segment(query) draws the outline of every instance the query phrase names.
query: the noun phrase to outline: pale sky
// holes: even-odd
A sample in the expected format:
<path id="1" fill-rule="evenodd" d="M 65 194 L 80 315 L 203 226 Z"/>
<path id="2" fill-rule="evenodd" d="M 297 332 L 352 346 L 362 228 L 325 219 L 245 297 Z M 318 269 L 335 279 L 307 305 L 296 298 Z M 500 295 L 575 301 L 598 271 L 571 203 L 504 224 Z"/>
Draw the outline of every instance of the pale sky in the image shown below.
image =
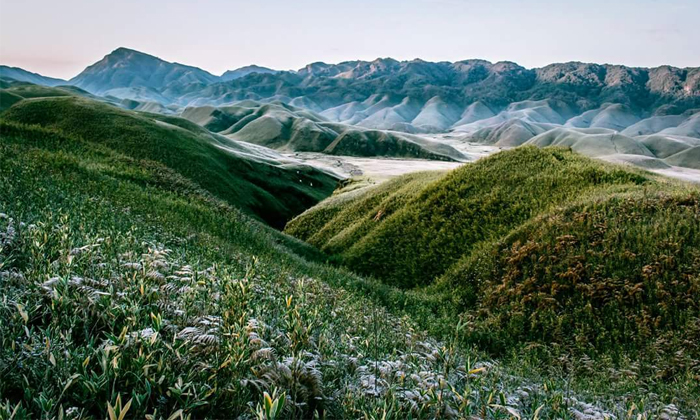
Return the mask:
<path id="1" fill-rule="evenodd" d="M 121 45 L 169 60 L 196 66 L 218 75 L 229 69 L 254 64 L 280 69 L 297 69 L 313 61 L 337 62 L 355 59 L 371 60 L 378 57 L 392 57 L 400 60 L 420 58 L 430 61 L 453 61 L 470 58 L 514 61 L 526 67 L 538 67 L 554 62 L 577 61 L 645 66 L 668 64 L 681 67 L 700 65 L 700 0 L 360 0 L 346 1 L 324 0 L 110 0 L 0 0 L 0 64 L 16 66 L 48 76 L 70 78 Z"/>

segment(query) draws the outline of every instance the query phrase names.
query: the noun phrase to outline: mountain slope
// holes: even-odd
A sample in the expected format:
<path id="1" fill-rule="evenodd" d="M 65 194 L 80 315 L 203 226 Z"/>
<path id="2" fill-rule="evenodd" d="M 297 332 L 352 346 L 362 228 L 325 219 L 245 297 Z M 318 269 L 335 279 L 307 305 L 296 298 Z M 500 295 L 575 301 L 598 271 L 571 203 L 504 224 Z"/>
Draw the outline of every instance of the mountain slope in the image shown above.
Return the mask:
<path id="1" fill-rule="evenodd" d="M 219 79 L 215 76 L 198 68 L 165 61 L 153 56 L 125 48 L 118 48 L 73 78 L 69 82 L 74 85 L 96 94 L 109 94 L 113 89 L 124 88 L 149 88 L 159 90 L 178 85 L 197 84 L 211 84 Z M 125 92 L 122 92 L 120 97 L 124 97 Z"/>
<path id="2" fill-rule="evenodd" d="M 454 63 L 433 63 L 421 61 L 398 61 L 386 59 L 369 62 L 357 61 L 333 65 L 317 63 L 300 70 L 296 74 L 284 73 L 255 78 L 245 78 L 204 88 L 181 99 L 180 104 L 186 104 L 196 97 L 200 104 L 220 104 L 223 97 L 260 100 L 273 97 L 304 98 L 320 106 L 321 111 L 357 102 L 361 103 L 373 96 L 393 98 L 391 107 L 408 99 L 421 108 L 427 106 L 430 124 L 425 124 L 422 117 L 416 125 L 428 130 L 443 130 L 448 123 L 456 124 L 455 113 L 463 114 L 471 104 L 479 102 L 492 110 L 502 110 L 513 102 L 546 100 L 561 101 L 579 113 L 610 103 L 627 107 L 636 113 L 651 115 L 658 109 L 667 113 L 678 114 L 700 103 L 700 70 L 696 68 L 678 69 L 669 67 L 648 69 L 621 66 L 574 63 L 553 64 L 542 69 L 527 69 L 510 62 L 491 63 L 477 60 Z M 595 122 L 599 126 L 617 127 L 618 119 L 629 125 L 637 121 L 626 119 L 612 108 Z M 430 101 L 440 97 L 449 115 L 442 115 Z M 365 119 L 383 108 L 375 108 L 371 111 L 358 107 Z M 351 116 L 347 113 L 337 122 L 349 122 Z"/>
<path id="3" fill-rule="evenodd" d="M 208 129 L 233 139 L 263 146 L 286 152 L 318 152 L 337 155 L 372 157 L 384 157 L 426 159 L 449 161 L 459 161 L 468 160 L 465 156 L 450 146 L 405 133 L 366 129 L 362 127 L 327 122 L 323 117 L 312 112 L 281 103 L 262 104 L 252 101 L 243 101 L 235 105 L 224 107 L 188 107 L 181 113 L 182 117 L 199 124 Z"/>
<path id="4" fill-rule="evenodd" d="M 616 154 L 626 154 L 652 157 L 656 156 L 647 149 L 644 144 L 632 138 L 613 132 L 600 132 L 588 130 L 576 130 L 564 128 L 556 128 L 543 133 L 528 140 L 525 144 L 539 146 L 537 147 L 557 146 L 570 148 L 574 151 L 590 157 L 598 157 Z"/>
<path id="5" fill-rule="evenodd" d="M 30 72 L 17 67 L 13 67 L 2 65 L 0 65 L 0 78 L 7 78 L 23 82 L 27 82 L 39 85 L 51 86 L 66 85 L 67 81 L 60 79 L 43 76 L 39 74 Z"/>
<path id="6" fill-rule="evenodd" d="M 137 159 L 160 162 L 180 174 L 194 181 L 211 194 L 258 217 L 274 226 L 283 226 L 287 220 L 331 193 L 335 187 L 337 179 L 330 175 L 281 156 L 271 150 L 239 142 L 213 134 L 183 119 L 127 111 L 97 102 L 73 97 L 22 100 L 0 116 L 3 121 L 29 125 L 37 125 L 103 145 Z"/>
<path id="7" fill-rule="evenodd" d="M 120 98 L 143 98 L 156 99 L 165 105 L 190 106 L 220 106 L 243 100 L 278 101 L 300 105 L 317 112 L 329 111 L 327 117 L 336 122 L 362 125 L 367 128 L 400 130 L 410 132 L 439 132 L 470 124 L 497 114 L 514 103 L 544 100 L 561 103 L 577 114 L 597 110 L 586 125 L 571 124 L 575 127 L 603 127 L 621 130 L 649 117 L 681 114 L 686 110 L 700 107 L 700 69 L 670 67 L 642 68 L 574 62 L 552 64 L 542 68 L 528 69 L 511 62 L 492 63 L 482 60 L 467 60 L 456 62 L 399 61 L 388 58 L 371 61 L 350 61 L 337 64 L 313 63 L 295 72 L 279 72 L 259 66 L 250 66 L 227 72 L 220 78 L 197 68 L 167 62 L 146 54 L 120 47 L 70 81 L 92 93 L 113 95 Z M 547 113 L 538 116 L 559 124 L 555 115 L 543 108 Z M 384 99 L 372 104 L 373 98 Z M 342 112 L 329 110 L 342 107 Z M 562 115 L 568 119 L 575 115 Z M 476 102 L 477 108 L 469 109 Z"/>
<path id="8" fill-rule="evenodd" d="M 220 81 L 225 82 L 231 80 L 237 79 L 254 73 L 263 74 L 274 74 L 279 71 L 268 68 L 255 65 L 249 65 L 233 70 L 229 70 L 223 73 L 220 77 Z"/>

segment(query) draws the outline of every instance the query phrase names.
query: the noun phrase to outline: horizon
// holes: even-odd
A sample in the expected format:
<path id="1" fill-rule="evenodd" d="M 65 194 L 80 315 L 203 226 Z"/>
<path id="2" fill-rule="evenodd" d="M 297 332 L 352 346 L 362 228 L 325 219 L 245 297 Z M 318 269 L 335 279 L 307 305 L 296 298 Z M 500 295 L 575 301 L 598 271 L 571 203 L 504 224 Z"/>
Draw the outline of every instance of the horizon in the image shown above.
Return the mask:
<path id="1" fill-rule="evenodd" d="M 358 4 L 334 4 L 332 8 L 318 0 L 306 0 L 296 6 L 277 1 L 265 5 L 211 0 L 194 6 L 183 1 L 169 2 L 157 1 L 144 5 L 131 1 L 116 4 L 100 1 L 85 4 L 78 0 L 70 0 L 59 5 L 47 0 L 32 0 L 22 3 L 0 0 L 0 62 L 46 76 L 70 79 L 111 51 L 123 47 L 153 55 L 164 60 L 198 67 L 218 76 L 228 70 L 254 65 L 280 70 L 295 70 L 314 62 L 336 63 L 355 60 L 371 61 L 379 57 L 390 57 L 403 62 L 417 58 L 432 62 L 483 59 L 491 62 L 510 61 L 530 69 L 570 61 L 643 67 L 667 65 L 681 68 L 699 66 L 700 48 L 692 39 L 700 39 L 700 28 L 693 23 L 700 20 L 700 3 L 690 0 L 659 1 L 655 0 L 606 2 L 596 0 L 581 4 L 565 4 L 544 0 L 523 4 L 510 0 L 489 3 L 484 0 L 411 0 L 402 3 L 392 0 L 379 4 L 363 0 Z"/>
<path id="2" fill-rule="evenodd" d="M 197 68 L 205 71 L 217 77 L 221 77 L 225 73 L 229 71 L 234 71 L 248 67 L 261 67 L 280 72 L 296 72 L 309 65 L 315 64 L 338 65 L 347 62 L 358 61 L 367 62 L 371 62 L 379 60 L 394 60 L 400 62 L 408 62 L 418 60 L 434 63 L 446 62 L 451 63 L 470 61 L 484 61 L 494 64 L 508 62 L 517 64 L 524 68 L 529 70 L 546 67 L 550 65 L 575 63 L 617 66 L 623 66 L 631 68 L 652 68 L 666 66 L 678 68 L 696 68 L 700 66 L 675 66 L 671 64 L 660 64 L 656 66 L 634 66 L 623 63 L 609 62 L 592 62 L 577 60 L 572 60 L 546 63 L 540 66 L 530 67 L 511 60 L 501 60 L 495 61 L 477 57 L 464 58 L 455 60 L 443 60 L 437 61 L 425 60 L 419 57 L 408 59 L 399 59 L 389 56 L 377 57 L 370 59 L 351 59 L 333 62 L 323 61 L 312 61 L 298 68 L 293 68 L 285 69 L 270 67 L 256 63 L 245 64 L 239 67 L 227 69 L 220 73 L 212 72 L 193 63 L 184 62 L 169 60 L 160 56 L 156 53 L 143 51 L 125 46 L 121 46 L 114 49 L 87 65 L 77 73 L 71 76 L 63 77 L 42 73 L 29 68 L 5 63 L 0 55 L 0 65 L 27 71 L 42 76 L 60 79 L 68 81 L 77 76 L 88 68 L 110 55 L 121 49 L 127 50 L 150 56 L 169 63 L 174 64 Z"/>

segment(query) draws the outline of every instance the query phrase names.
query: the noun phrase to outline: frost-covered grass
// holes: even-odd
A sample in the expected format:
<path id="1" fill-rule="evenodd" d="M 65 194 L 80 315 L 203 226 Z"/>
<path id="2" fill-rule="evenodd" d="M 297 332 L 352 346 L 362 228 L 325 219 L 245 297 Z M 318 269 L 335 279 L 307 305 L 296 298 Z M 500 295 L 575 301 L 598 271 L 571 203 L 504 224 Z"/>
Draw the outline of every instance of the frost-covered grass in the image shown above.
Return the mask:
<path id="1" fill-rule="evenodd" d="M 159 165 L 140 165 L 130 157 L 86 143 L 69 143 L 1 135 L 0 140 L 0 394 L 0 418 L 310 418 L 534 418 L 653 418 L 664 414 L 676 419 L 675 405 L 689 418 L 697 415 L 696 388 L 637 377 L 634 363 L 559 359 L 555 348 L 549 356 L 513 347 L 513 354 L 498 361 L 463 345 L 468 322 L 456 315 L 431 321 L 432 303 L 426 297 L 409 294 L 322 264 L 322 257 L 311 247 L 262 225 L 175 173 Z"/>

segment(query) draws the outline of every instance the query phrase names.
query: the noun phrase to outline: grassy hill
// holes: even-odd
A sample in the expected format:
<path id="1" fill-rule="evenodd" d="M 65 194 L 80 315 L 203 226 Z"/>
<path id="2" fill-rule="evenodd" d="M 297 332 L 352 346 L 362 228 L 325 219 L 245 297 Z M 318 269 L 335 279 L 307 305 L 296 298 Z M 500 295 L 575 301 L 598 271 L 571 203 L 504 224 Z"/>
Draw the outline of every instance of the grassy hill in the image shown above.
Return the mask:
<path id="1" fill-rule="evenodd" d="M 0 88 L 0 112 L 11 107 L 11 106 L 25 98 L 47 97 L 64 96 L 72 96 L 75 94 L 67 89 L 42 86 L 32 84 L 13 81 L 9 81 L 3 85 L 1 90 Z"/>
<path id="2" fill-rule="evenodd" d="M 355 191 L 351 196 L 332 197 L 294 219 L 287 226 L 285 231 L 314 245 L 354 271 L 406 289 L 419 290 L 441 303 L 446 311 L 458 311 L 473 320 L 470 339 L 495 350 L 507 348 L 515 342 L 557 343 L 592 351 L 643 349 L 664 338 L 690 356 L 682 364 L 698 358 L 700 347 L 685 339 L 698 336 L 700 309 L 695 298 L 700 282 L 700 192 L 697 187 L 678 184 L 641 172 L 597 162 L 564 149 L 523 147 L 494 155 L 443 175 L 413 174 L 372 189 Z"/>
<path id="3" fill-rule="evenodd" d="M 118 104 L 122 101 L 115 98 L 108 98 L 95 96 L 88 92 L 75 86 L 61 85 L 51 87 L 43 85 L 39 85 L 27 82 L 8 79 L 0 79 L 0 112 L 10 107 L 22 99 L 61 97 L 68 97 L 70 96 L 81 97 L 101 102 L 114 104 Z"/>
<path id="4" fill-rule="evenodd" d="M 66 97 L 31 99 L 19 102 L 1 114 L 0 120 L 17 124 L 38 126 L 58 131 L 64 135 L 104 146 L 133 158 L 150 162 L 157 162 L 192 181 L 211 194 L 277 227 L 282 227 L 287 220 L 330 194 L 336 187 L 336 178 L 323 172 L 287 159 L 269 150 L 239 142 L 214 134 L 184 119 L 129 111 L 95 101 L 70 96 Z"/>
<path id="5" fill-rule="evenodd" d="M 374 157 L 386 157 L 459 161 L 468 159 L 451 146 L 427 140 L 418 136 L 390 131 L 383 131 L 330 122 L 312 112 L 281 103 L 262 104 L 254 101 L 243 101 L 235 105 L 220 107 L 189 107 L 182 112 L 181 116 L 210 130 L 234 139 L 267 147 L 286 152 L 318 152 L 336 155 Z"/>
<path id="6" fill-rule="evenodd" d="M 690 368 L 675 375 L 673 381 L 657 378 L 636 362 L 569 360 L 553 346 L 549 357 L 513 344 L 513 355 L 491 363 L 484 353 L 466 347 L 474 327 L 470 320 L 451 314 L 436 317 L 436 301 L 425 296 L 401 291 L 321 263 L 323 257 L 316 250 L 253 219 L 184 174 L 184 170 L 163 159 L 142 159 L 125 135 L 122 150 L 111 142 L 80 137 L 74 133 L 88 128 L 64 127 L 59 120 L 44 127 L 21 125 L 0 120 L 0 347 L 0 418 L 219 418 L 227 416 L 262 418 L 373 418 L 433 418 L 447 416 L 505 419 L 516 413 L 524 418 L 572 418 L 578 412 L 623 416 L 698 415 L 697 388 Z M 391 196 L 392 186 L 406 191 L 394 195 L 398 207 L 416 191 L 440 181 L 440 174 L 418 174 L 380 186 Z M 153 116 L 125 113 L 123 123 L 160 125 Z M 148 150 L 147 141 L 159 141 L 159 137 L 145 137 L 139 145 Z M 105 121 L 90 118 L 79 121 L 92 124 Z M 193 139 L 190 134 L 180 134 L 179 140 Z"/>
<path id="7" fill-rule="evenodd" d="M 306 418 L 317 412 L 332 417 L 354 417 L 384 409 L 391 395 L 370 400 L 357 368 L 368 369 L 374 360 L 396 361 L 396 343 L 419 342 L 438 347 L 409 321 L 390 314 L 370 300 L 345 290 L 363 282 L 354 276 L 313 262 L 315 250 L 254 220 L 157 161 L 148 164 L 98 144 L 67 136 L 52 129 L 1 124 L 0 129 L 0 300 L 0 411 L 2 418 L 102 418 L 111 410 L 129 417 L 197 418 L 263 414 L 266 392 L 281 405 L 277 418 Z M 382 325 L 366 321 L 361 315 L 368 309 L 382 319 Z M 387 409 L 410 414 L 410 403 Z M 426 359 L 421 357 L 409 370 L 417 373 Z M 426 405 L 421 409 L 426 417 L 439 408 Z M 487 406 L 485 393 L 479 405 Z"/>

